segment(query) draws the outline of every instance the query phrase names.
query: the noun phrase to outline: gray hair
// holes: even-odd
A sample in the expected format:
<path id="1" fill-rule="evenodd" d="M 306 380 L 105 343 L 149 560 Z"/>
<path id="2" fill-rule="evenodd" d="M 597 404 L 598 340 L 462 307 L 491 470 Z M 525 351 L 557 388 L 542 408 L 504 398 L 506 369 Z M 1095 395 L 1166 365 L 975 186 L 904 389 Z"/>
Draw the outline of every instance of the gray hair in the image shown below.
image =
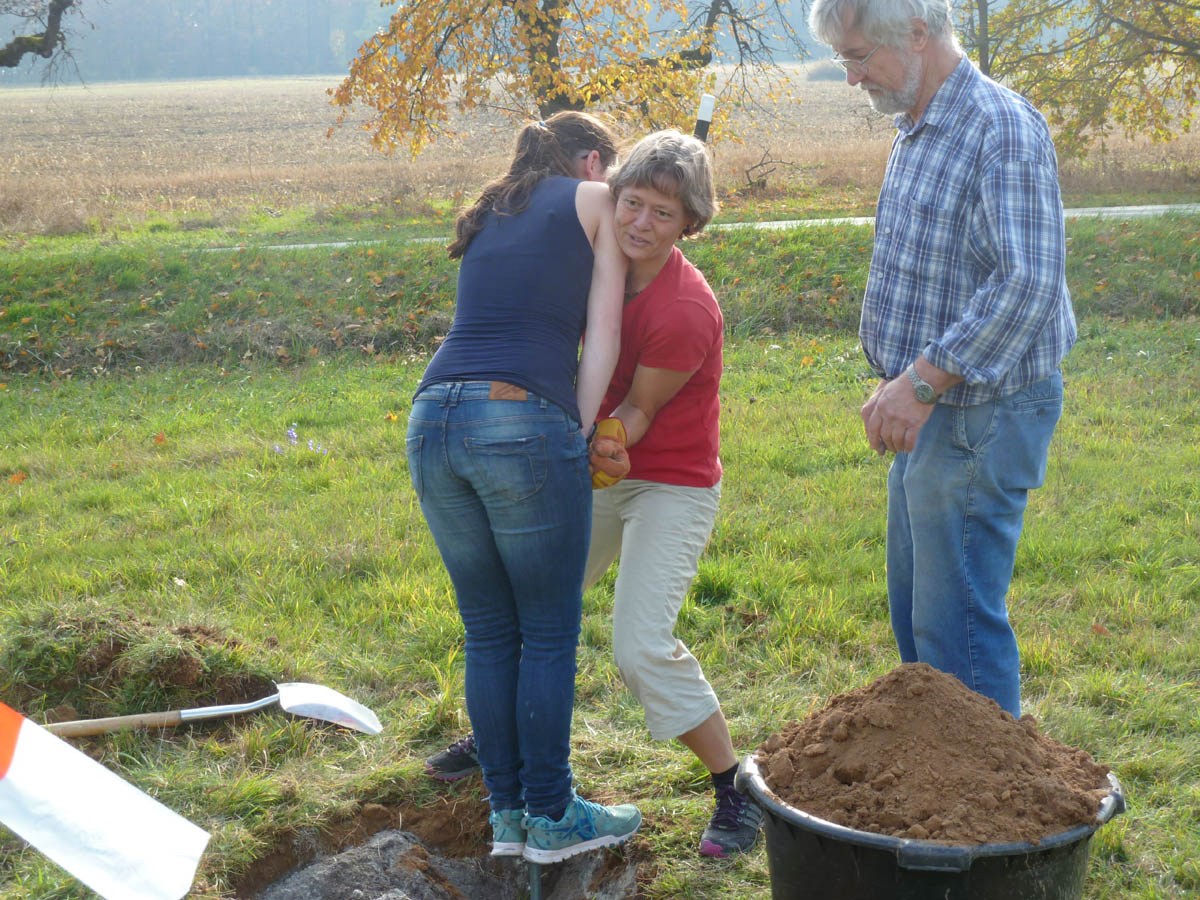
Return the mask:
<path id="1" fill-rule="evenodd" d="M 698 233 L 712 220 L 718 210 L 711 166 L 706 145 L 696 138 L 671 129 L 650 134 L 636 144 L 625 161 L 608 178 L 609 189 L 616 199 L 625 187 L 652 188 L 679 200 L 688 219 L 685 236 Z"/>
<path id="2" fill-rule="evenodd" d="M 925 23 L 931 37 L 957 43 L 954 36 L 950 0 L 814 0 L 809 13 L 809 30 L 822 42 L 832 45 L 841 42 L 848 28 L 858 29 L 867 39 L 901 49 L 912 34 L 912 20 L 917 19 Z"/>

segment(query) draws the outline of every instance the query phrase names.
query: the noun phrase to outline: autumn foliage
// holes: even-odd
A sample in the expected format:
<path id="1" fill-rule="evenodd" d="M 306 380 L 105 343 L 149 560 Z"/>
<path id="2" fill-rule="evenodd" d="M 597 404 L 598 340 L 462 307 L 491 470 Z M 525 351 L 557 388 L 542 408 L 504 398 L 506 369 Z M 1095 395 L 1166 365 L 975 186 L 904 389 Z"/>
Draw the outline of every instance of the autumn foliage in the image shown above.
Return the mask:
<path id="1" fill-rule="evenodd" d="M 1200 79 L 1200 5 L 1176 0 L 1012 0 L 1005 4 L 985 3 L 996 8 L 990 18 L 991 74 L 1027 96 L 1047 117 L 1056 132 L 1056 143 L 1061 153 L 1076 154 L 1116 132 L 1166 141 L 1188 131 L 1195 117 Z"/>
<path id="2" fill-rule="evenodd" d="M 749 86 L 749 68 L 769 64 L 780 47 L 801 45 L 778 2 L 715 0 L 695 11 L 682 0 L 586 0 L 574 3 L 557 0 L 442 0 L 436 2 L 398 2 L 388 28 L 368 40 L 360 49 L 344 82 L 331 93 L 341 124 L 355 104 L 371 109 L 371 117 L 365 124 L 376 146 L 388 152 L 403 145 L 414 155 L 446 131 L 452 112 L 486 108 L 501 110 L 518 119 L 547 116 L 559 110 L 599 108 L 616 119 L 645 128 L 689 127 L 701 90 L 717 90 L 711 63 L 727 60 L 741 76 L 727 79 L 720 88 L 728 98 Z M 728 107 L 719 103 L 713 134 L 718 135 Z"/>

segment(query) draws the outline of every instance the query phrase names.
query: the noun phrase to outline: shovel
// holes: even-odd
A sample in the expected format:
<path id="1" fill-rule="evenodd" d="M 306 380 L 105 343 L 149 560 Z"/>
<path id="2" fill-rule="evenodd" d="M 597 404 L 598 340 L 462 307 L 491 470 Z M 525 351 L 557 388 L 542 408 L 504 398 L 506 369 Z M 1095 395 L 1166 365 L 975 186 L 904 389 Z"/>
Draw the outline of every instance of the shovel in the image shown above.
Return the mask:
<path id="1" fill-rule="evenodd" d="M 43 728 L 61 737 L 92 735 L 136 728 L 165 728 L 193 721 L 223 717 L 257 710 L 277 704 L 286 712 L 332 723 L 371 735 L 381 733 L 382 727 L 377 717 L 371 710 L 331 688 L 310 683 L 278 683 L 276 694 L 254 701 L 242 703 L 47 724 Z"/>

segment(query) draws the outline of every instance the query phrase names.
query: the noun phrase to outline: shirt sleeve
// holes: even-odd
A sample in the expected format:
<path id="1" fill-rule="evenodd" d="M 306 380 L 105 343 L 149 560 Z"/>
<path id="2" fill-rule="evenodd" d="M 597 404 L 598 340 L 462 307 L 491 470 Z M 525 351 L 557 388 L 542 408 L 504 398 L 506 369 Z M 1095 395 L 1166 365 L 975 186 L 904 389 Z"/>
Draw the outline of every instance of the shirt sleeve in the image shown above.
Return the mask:
<path id="1" fill-rule="evenodd" d="M 968 383 L 997 383 L 1015 366 L 1060 307 L 1065 286 L 1065 237 L 1060 193 L 1054 170 L 1040 161 L 1018 160 L 996 164 L 980 181 L 980 195 L 972 216 L 972 253 L 991 271 L 967 304 L 964 315 L 924 349 L 924 355 L 934 366 L 964 377 Z"/>
<path id="2" fill-rule="evenodd" d="M 650 323 L 638 360 L 639 365 L 676 371 L 693 371 L 700 368 L 713 348 L 716 334 L 720 327 L 713 300 L 686 296 L 681 297 L 657 310 Z"/>

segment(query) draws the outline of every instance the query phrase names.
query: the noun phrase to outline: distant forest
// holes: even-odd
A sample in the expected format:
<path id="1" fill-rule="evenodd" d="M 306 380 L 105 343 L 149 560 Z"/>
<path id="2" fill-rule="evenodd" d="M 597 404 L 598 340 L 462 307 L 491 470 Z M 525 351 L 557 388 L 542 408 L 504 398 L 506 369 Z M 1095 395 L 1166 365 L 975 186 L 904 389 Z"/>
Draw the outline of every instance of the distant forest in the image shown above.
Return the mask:
<path id="1" fill-rule="evenodd" d="M 58 83 L 206 78 L 221 77 L 345 73 L 358 48 L 376 29 L 387 24 L 393 7 L 380 7 L 378 0 L 81 0 L 81 14 L 69 16 L 71 59 L 62 61 L 56 74 Z M 43 79 L 45 61 L 29 56 L 17 69 L 0 69 L 0 84 L 37 84 Z M 0 15 L 0 38 L 8 40 L 18 20 Z"/>
<path id="2" fill-rule="evenodd" d="M 361 44 L 376 30 L 386 26 L 395 6 L 381 6 L 378 0 L 79 0 L 80 14 L 69 14 L 71 58 L 58 61 L 54 79 L 57 83 L 186 79 L 321 74 L 344 75 Z M 38 84 L 46 74 L 46 61 L 29 56 L 15 69 L 0 68 L 0 84 Z M 14 17 L 0 15 L 0 43 L 8 40 L 19 22 Z M 804 34 L 802 5 L 792 12 L 795 26 Z"/>

